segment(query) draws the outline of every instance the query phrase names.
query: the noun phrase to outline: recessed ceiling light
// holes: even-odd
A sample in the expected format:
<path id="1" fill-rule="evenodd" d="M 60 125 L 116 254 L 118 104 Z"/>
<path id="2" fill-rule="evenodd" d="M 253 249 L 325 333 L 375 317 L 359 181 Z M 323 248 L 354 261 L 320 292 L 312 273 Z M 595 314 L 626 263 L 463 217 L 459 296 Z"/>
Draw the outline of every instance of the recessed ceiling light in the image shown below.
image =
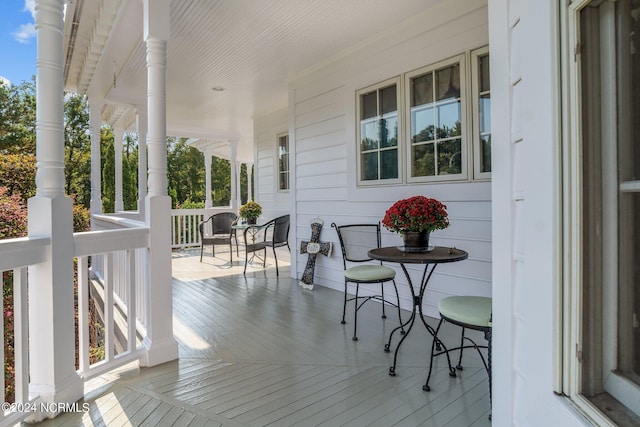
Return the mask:
<path id="1" fill-rule="evenodd" d="M 212 87 L 212 90 L 215 91 L 220 92 L 225 90 L 225 88 L 220 86 L 216 86 Z"/>

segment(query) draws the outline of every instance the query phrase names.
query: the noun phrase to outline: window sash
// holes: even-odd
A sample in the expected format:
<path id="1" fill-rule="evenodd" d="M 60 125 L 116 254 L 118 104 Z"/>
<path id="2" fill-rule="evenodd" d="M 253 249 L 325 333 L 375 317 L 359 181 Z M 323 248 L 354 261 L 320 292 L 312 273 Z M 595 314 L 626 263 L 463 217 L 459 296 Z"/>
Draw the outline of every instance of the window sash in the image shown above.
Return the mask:
<path id="1" fill-rule="evenodd" d="M 617 26 L 616 7 L 626 3 L 600 2 L 586 0 L 574 1 L 565 0 L 563 4 L 564 42 L 564 81 L 568 82 L 564 109 L 567 140 L 564 149 L 564 187 L 570 196 L 564 216 L 564 299 L 563 312 L 564 332 L 561 388 L 586 414 L 604 425 L 612 424 L 586 395 L 605 391 L 630 409 L 640 414 L 640 382 L 636 375 L 624 375 L 630 352 L 628 336 L 633 328 L 625 316 L 631 296 L 623 294 L 632 284 L 624 279 L 624 265 L 632 262 L 622 249 L 625 242 L 632 242 L 632 234 L 624 230 L 626 200 L 629 194 L 640 192 L 640 184 L 624 180 L 624 164 L 628 155 L 618 153 L 619 146 L 625 149 L 624 125 L 630 122 L 629 108 L 619 108 L 629 95 L 630 86 L 616 80 L 625 78 L 627 64 L 616 55 L 624 52 L 614 48 L 621 44 L 623 49 L 628 49 L 628 40 L 616 41 Z M 584 240 L 585 233 L 597 227 L 601 223 L 601 243 Z M 591 28 L 581 28 L 583 13 L 597 14 Z M 602 51 L 585 49 L 577 51 L 574 46 L 606 46 Z M 595 204 L 595 220 L 582 214 Z M 602 292 L 602 297 L 586 297 L 595 292 Z M 583 117 L 583 108 L 589 108 L 589 118 Z M 602 76 L 617 76 L 613 78 L 598 77 L 597 72 Z M 628 88 L 621 92 L 619 85 Z M 582 41 L 582 34 L 590 39 Z M 594 189 L 591 183 L 601 188 Z"/>
<path id="2" fill-rule="evenodd" d="M 361 90 L 356 92 L 358 125 L 357 130 L 357 172 L 359 185 L 367 186 L 385 184 L 394 184 L 402 182 L 401 152 L 402 130 L 402 116 L 401 101 L 402 89 L 399 76 Z M 395 90 L 395 97 L 391 97 Z"/>
<path id="3" fill-rule="evenodd" d="M 278 169 L 278 174 L 277 178 L 278 182 L 278 191 L 288 191 L 290 187 L 289 176 L 289 137 L 287 133 L 277 135 L 278 145 L 277 157 Z"/>
<path id="4" fill-rule="evenodd" d="M 469 143 L 467 129 L 468 104 L 466 101 L 467 81 L 466 55 L 462 54 L 444 61 L 405 74 L 404 82 L 408 92 L 405 102 L 405 110 L 409 112 L 406 125 L 406 130 L 408 137 L 405 161 L 407 172 L 406 180 L 410 183 L 451 181 L 467 179 L 468 174 L 467 153 Z M 455 75 L 457 69 L 457 82 Z"/>
<path id="5" fill-rule="evenodd" d="M 490 82 L 489 78 L 490 70 L 484 70 L 480 65 L 480 61 L 489 59 L 489 47 L 484 47 L 471 52 L 472 76 L 472 90 L 473 143 L 474 151 L 474 179 L 487 179 L 491 178 L 491 135 Z"/>

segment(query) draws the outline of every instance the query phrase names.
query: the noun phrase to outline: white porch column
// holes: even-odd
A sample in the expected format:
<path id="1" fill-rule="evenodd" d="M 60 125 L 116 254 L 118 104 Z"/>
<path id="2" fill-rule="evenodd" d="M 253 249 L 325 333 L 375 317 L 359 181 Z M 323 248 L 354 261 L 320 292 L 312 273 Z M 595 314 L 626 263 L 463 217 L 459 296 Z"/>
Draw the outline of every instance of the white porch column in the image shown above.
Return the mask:
<path id="1" fill-rule="evenodd" d="M 103 105 L 103 100 L 98 98 L 90 97 L 89 100 L 90 126 L 91 142 L 91 189 L 90 210 L 92 215 L 97 215 L 102 213 L 101 186 L 101 113 Z"/>
<path id="2" fill-rule="evenodd" d="M 247 181 L 248 196 L 247 200 L 250 201 L 250 200 L 254 200 L 253 196 L 252 185 L 252 175 L 253 163 L 247 163 Z"/>
<path id="3" fill-rule="evenodd" d="M 147 124 L 148 120 L 146 106 L 136 106 L 136 122 L 138 137 L 138 201 L 137 206 L 140 220 L 145 220 L 145 200 L 147 193 L 147 170 L 148 166 L 147 161 Z"/>
<path id="4" fill-rule="evenodd" d="M 231 198 L 230 202 L 231 208 L 233 212 L 238 212 L 240 206 L 239 199 L 238 182 L 239 184 L 237 169 L 238 171 L 236 159 L 237 155 L 237 148 L 235 142 L 230 142 L 230 175 L 231 183 L 230 187 L 231 191 Z"/>
<path id="5" fill-rule="evenodd" d="M 169 36 L 169 0 L 143 0 L 144 16 L 144 39 L 146 43 L 147 61 L 148 161 L 149 165 L 148 184 L 149 190 L 146 200 L 146 222 L 150 230 L 148 289 L 148 308 L 147 335 L 143 343 L 146 348 L 146 356 L 142 363 L 151 366 L 178 358 L 178 347 L 173 335 L 172 306 L 171 251 L 170 227 L 171 213 L 171 200 L 167 192 L 166 113 L 166 47 Z"/>
<path id="6" fill-rule="evenodd" d="M 212 208 L 212 181 L 211 183 L 212 154 L 209 149 L 204 151 L 205 169 L 206 173 L 205 180 L 206 187 L 205 202 L 205 208 Z"/>
<path id="7" fill-rule="evenodd" d="M 29 267 L 29 372 L 30 378 L 29 395 L 39 395 L 45 402 L 73 402 L 83 396 L 83 383 L 75 370 L 74 305 L 73 276 L 73 238 L 72 201 L 64 195 L 63 50 L 63 0 L 35 0 L 35 16 L 37 36 L 37 50 L 36 73 L 37 77 L 36 146 L 37 169 L 36 176 L 36 196 L 28 201 L 29 237 L 50 237 L 47 261 Z M 53 417 L 55 413 L 35 413 L 30 417 L 35 420 Z"/>
<path id="8" fill-rule="evenodd" d="M 115 191 L 114 212 L 124 211 L 123 196 L 123 189 L 122 166 L 123 143 L 124 133 L 124 129 L 117 127 L 113 129 L 114 140 L 115 166 Z"/>

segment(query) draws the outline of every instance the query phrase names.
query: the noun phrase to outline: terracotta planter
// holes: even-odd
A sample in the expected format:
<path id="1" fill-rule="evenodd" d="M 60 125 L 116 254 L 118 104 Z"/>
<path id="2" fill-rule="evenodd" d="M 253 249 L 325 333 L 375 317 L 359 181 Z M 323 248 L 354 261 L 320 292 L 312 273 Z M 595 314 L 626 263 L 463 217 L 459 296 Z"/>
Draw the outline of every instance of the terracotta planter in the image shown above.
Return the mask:
<path id="1" fill-rule="evenodd" d="M 403 232 L 404 248 L 405 252 L 427 252 L 429 245 L 429 237 L 430 233 L 426 232 Z"/>

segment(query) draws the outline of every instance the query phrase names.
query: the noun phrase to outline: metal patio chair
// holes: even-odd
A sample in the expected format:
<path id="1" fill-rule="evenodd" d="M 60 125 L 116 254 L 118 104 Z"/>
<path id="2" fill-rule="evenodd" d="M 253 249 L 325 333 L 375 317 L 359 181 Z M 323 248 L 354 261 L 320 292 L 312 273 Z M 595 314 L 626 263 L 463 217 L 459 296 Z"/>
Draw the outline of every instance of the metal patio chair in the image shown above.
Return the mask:
<path id="1" fill-rule="evenodd" d="M 379 248 L 381 243 L 380 224 L 352 224 L 339 226 L 332 222 L 331 226 L 336 229 L 339 239 L 343 258 L 344 276 L 344 298 L 342 324 L 346 323 L 345 319 L 347 302 L 354 301 L 354 331 L 352 339 L 357 341 L 357 313 L 367 301 L 374 300 L 380 301 L 382 306 L 382 319 L 386 318 L 385 308 L 387 304 L 397 308 L 400 325 L 402 325 L 399 296 L 395 280 L 396 273 L 394 269 L 384 266 L 381 262 L 373 264 L 368 254 L 369 250 Z M 381 290 L 381 295 L 373 295 L 359 296 L 359 289 L 361 285 L 380 284 Z M 384 283 L 389 281 L 393 283 L 396 296 L 396 303 L 389 302 L 384 297 Z M 349 282 L 354 283 L 356 287 L 355 297 L 348 297 L 347 288 Z"/>

